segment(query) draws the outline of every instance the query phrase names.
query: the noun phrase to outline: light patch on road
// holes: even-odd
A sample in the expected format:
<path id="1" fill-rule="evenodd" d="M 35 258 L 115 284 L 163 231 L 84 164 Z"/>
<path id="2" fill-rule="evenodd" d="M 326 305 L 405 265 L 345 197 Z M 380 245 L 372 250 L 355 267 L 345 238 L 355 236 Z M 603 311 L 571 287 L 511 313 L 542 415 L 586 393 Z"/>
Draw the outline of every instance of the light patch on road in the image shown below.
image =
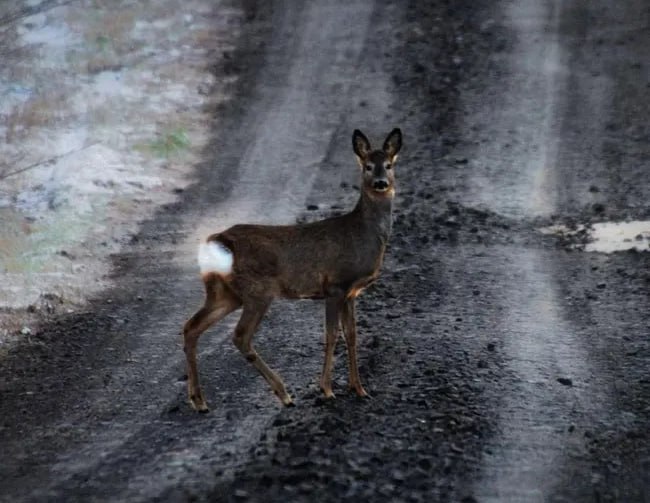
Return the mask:
<path id="1" fill-rule="evenodd" d="M 557 202 L 556 166 L 558 162 L 560 141 L 558 134 L 563 104 L 562 99 L 567 83 L 568 68 L 566 52 L 562 46 L 557 28 L 561 7 L 560 2 L 552 2 L 550 6 L 533 0 L 512 3 L 506 9 L 506 22 L 513 28 L 516 42 L 508 64 L 504 65 L 504 71 L 492 88 L 477 96 L 468 95 L 463 98 L 465 108 L 471 115 L 470 124 L 490 140 L 483 142 L 474 154 L 470 166 L 474 166 L 468 185 L 468 205 L 480 205 L 504 216 L 517 218 L 522 214 L 541 216 L 552 214 Z"/>
<path id="2" fill-rule="evenodd" d="M 485 453 L 483 477 L 475 487 L 475 496 L 481 502 L 524 501 L 545 501 L 554 488 L 563 486 L 571 476 L 568 452 L 585 452 L 585 438 L 579 433 L 607 418 L 610 390 L 593 367 L 581 335 L 567 318 L 560 294 L 548 279 L 554 266 L 552 256 L 503 248 L 498 254 L 504 258 L 502 275 L 512 284 L 519 283 L 524 289 L 512 289 L 507 303 L 510 307 L 499 328 L 508 359 L 508 367 L 513 376 L 499 397 L 499 431 Z"/>
<path id="3" fill-rule="evenodd" d="M 587 233 L 587 245 L 576 244 L 572 247 L 589 252 L 611 253 L 621 251 L 633 250 L 642 251 L 650 251 L 650 221 L 644 221 L 618 222 L 602 222 L 589 225 L 579 225 L 574 228 L 569 228 L 563 225 L 554 225 L 540 229 L 541 233 L 570 237 Z"/>

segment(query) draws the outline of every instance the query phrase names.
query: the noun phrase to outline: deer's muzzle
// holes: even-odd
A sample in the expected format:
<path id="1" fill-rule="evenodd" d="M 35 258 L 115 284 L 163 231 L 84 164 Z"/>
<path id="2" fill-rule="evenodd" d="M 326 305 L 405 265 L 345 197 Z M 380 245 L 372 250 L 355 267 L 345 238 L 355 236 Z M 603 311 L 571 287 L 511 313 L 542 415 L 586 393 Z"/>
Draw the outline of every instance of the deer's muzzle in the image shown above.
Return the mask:
<path id="1" fill-rule="evenodd" d="M 387 190 L 389 186 L 389 184 L 387 180 L 383 179 L 381 179 L 373 181 L 373 188 L 374 190 L 382 192 Z"/>

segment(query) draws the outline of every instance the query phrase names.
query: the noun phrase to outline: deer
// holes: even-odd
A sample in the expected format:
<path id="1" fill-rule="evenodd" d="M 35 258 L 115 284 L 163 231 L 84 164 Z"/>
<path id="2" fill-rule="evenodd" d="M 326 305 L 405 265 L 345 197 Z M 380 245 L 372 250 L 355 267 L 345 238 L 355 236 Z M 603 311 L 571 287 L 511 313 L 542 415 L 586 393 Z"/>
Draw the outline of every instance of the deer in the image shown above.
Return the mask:
<path id="1" fill-rule="evenodd" d="M 388 134 L 381 149 L 373 150 L 367 137 L 356 128 L 352 136 L 353 151 L 361 170 L 360 196 L 356 205 L 349 213 L 313 222 L 293 225 L 273 225 L 239 224 L 212 235 L 199 245 L 198 262 L 205 289 L 205 303 L 183 326 L 183 348 L 186 356 L 188 396 L 191 407 L 201 413 L 209 410 L 200 385 L 197 363 L 197 341 L 209 327 L 237 309 L 243 309 L 233 335 L 234 345 L 265 379 L 284 406 L 293 406 L 293 401 L 279 375 L 270 368 L 254 348 L 252 339 L 271 303 L 276 298 L 325 300 L 325 356 L 319 385 L 326 398 L 335 398 L 332 389 L 332 372 L 335 346 L 342 327 L 347 348 L 350 389 L 361 397 L 369 396 L 361 383 L 357 361 L 357 335 L 355 315 L 355 300 L 361 292 L 378 278 L 392 226 L 392 208 L 395 191 L 394 166 L 402 145 L 402 133 L 397 127 Z"/>

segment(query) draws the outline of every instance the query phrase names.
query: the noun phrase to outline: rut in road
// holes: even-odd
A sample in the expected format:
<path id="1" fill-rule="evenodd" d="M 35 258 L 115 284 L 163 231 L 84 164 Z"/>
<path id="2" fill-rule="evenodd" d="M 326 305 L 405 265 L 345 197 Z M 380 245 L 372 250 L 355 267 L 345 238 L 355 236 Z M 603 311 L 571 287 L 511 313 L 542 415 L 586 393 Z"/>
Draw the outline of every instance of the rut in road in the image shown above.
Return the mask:
<path id="1" fill-rule="evenodd" d="M 503 337 L 506 367 L 511 374 L 502 390 L 492 390 L 499 405 L 497 433 L 486 448 L 481 477 L 473 484 L 479 501 L 542 501 L 566 498 L 577 501 L 610 493 L 635 500 L 644 489 L 637 462 L 628 467 L 633 483 L 604 482 L 603 470 L 591 471 L 600 463 L 591 438 L 595 436 L 610 437 L 617 429 L 625 437 L 634 417 L 616 398 L 617 381 L 610 363 L 592 350 L 595 338 L 606 338 L 591 321 L 578 320 L 559 278 L 574 275 L 576 266 L 557 251 L 549 253 L 526 246 L 493 250 L 494 272 L 502 281 L 500 287 L 509 293 L 503 306 L 504 312 L 496 329 Z M 597 190 L 586 190 L 600 180 L 593 173 L 602 174 L 608 161 L 601 149 L 607 142 L 605 125 L 617 108 L 611 104 L 619 86 L 628 86 L 624 72 L 618 73 L 607 64 L 618 57 L 602 48 L 600 69 L 608 78 L 601 78 L 583 45 L 602 36 L 602 26 L 612 14 L 602 1 L 583 9 L 571 0 L 559 0 L 545 4 L 533 1 L 502 2 L 496 15 L 513 32 L 514 43 L 499 64 L 503 71 L 477 95 L 467 94 L 462 101 L 468 113 L 467 127 L 490 136 L 490 142 L 471 149 L 472 170 L 464 200 L 505 216 L 530 220 L 565 213 L 571 217 L 585 213 L 585 204 Z M 634 30 L 643 7 L 633 2 L 615 13 L 622 33 Z M 616 191 L 608 172 L 602 190 Z M 618 340 L 612 343 L 611 355 L 621 350 Z M 600 47 L 608 47 L 611 41 L 600 38 Z M 610 322 L 613 327 L 620 326 L 622 321 L 614 318 Z M 624 164 L 609 169 L 624 172 Z M 638 116 L 625 117 L 634 124 Z M 485 96 L 499 96 L 492 102 Z"/>

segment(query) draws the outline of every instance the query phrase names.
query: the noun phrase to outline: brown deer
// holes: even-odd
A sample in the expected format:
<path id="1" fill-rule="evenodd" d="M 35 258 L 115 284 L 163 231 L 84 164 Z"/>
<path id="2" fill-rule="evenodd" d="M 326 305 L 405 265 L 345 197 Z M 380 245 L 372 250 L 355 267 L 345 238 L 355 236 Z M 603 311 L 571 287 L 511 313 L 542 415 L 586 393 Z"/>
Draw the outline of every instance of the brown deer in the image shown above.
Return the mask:
<path id="1" fill-rule="evenodd" d="M 392 223 L 392 205 L 395 188 L 394 167 L 402 142 L 401 130 L 396 128 L 387 137 L 381 150 L 372 150 L 369 141 L 361 131 L 355 130 L 352 137 L 353 149 L 363 174 L 358 204 L 348 214 L 306 224 L 281 226 L 255 225 L 236 225 L 220 233 L 209 236 L 199 249 L 199 264 L 206 291 L 204 306 L 186 322 L 184 329 L 184 349 L 187 360 L 189 402 L 200 413 L 208 410 L 199 382 L 196 353 L 198 337 L 211 325 L 242 306 L 243 311 L 234 332 L 234 344 L 270 384 L 272 390 L 286 407 L 293 404 L 281 378 L 269 368 L 253 347 L 252 338 L 273 299 L 279 297 L 295 299 L 324 299 L 326 306 L 325 356 L 320 385 L 326 397 L 332 398 L 331 377 L 334 351 L 340 325 L 344 331 L 349 363 L 349 386 L 360 396 L 368 396 L 359 379 L 356 349 L 355 298 L 378 277 Z"/>

